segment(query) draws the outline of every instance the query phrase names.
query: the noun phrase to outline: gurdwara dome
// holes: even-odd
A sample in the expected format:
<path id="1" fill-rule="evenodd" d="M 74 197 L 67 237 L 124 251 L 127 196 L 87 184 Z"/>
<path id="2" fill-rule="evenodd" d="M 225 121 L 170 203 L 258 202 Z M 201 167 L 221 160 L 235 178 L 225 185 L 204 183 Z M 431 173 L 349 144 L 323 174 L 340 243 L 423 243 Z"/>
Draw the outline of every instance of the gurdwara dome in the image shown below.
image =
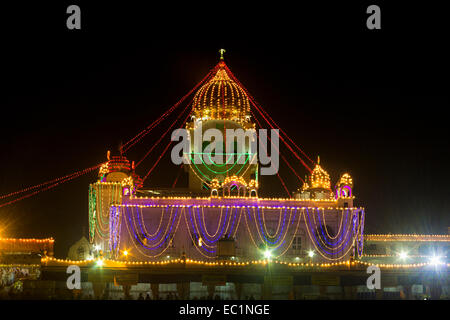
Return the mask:
<path id="1" fill-rule="evenodd" d="M 220 61 L 214 70 L 215 73 L 210 80 L 201 87 L 195 94 L 193 102 L 193 115 L 198 120 L 231 120 L 242 124 L 249 121 L 250 117 L 250 106 L 249 99 L 245 91 L 235 82 L 224 61 Z"/>
<path id="2" fill-rule="evenodd" d="M 331 190 L 331 182 L 329 174 L 320 166 L 320 159 L 318 159 L 318 161 L 310 176 L 310 183 L 309 187 L 313 189 L 317 188 Z"/>

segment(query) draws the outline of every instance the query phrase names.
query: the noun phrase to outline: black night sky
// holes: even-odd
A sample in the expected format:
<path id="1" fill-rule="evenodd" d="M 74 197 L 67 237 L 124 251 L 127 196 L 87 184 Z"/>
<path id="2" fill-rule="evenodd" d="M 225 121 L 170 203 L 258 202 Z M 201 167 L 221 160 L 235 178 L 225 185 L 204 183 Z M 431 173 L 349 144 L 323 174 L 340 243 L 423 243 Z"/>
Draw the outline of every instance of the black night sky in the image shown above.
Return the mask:
<path id="1" fill-rule="evenodd" d="M 449 179 L 450 148 L 448 129 L 448 38 L 443 29 L 444 20 L 434 16 L 440 9 L 408 6 L 382 6 L 382 30 L 368 31 L 365 26 L 367 5 L 318 5 L 314 7 L 260 7 L 244 8 L 227 4 L 217 8 L 172 6 L 164 8 L 106 4 L 96 7 L 79 1 L 82 12 L 82 31 L 68 31 L 65 25 L 65 10 L 68 4 L 49 4 L 19 5 L 4 10 L 1 32 L 2 46 L 1 144 L 0 195 L 5 194 L 80 170 L 105 161 L 107 149 L 117 156 L 118 145 L 133 137 L 189 91 L 218 61 L 220 48 L 226 48 L 225 61 L 233 72 L 272 117 L 312 159 L 320 155 L 322 166 L 331 174 L 333 186 L 340 174 L 348 171 L 355 181 L 356 205 L 366 207 L 366 233 L 412 233 L 445 234 L 449 225 L 450 195 Z M 88 222 L 88 185 L 96 179 L 95 172 L 9 206 L 0 207 L 0 229 L 2 234 L 13 237 L 55 237 L 56 255 L 65 258 L 69 245 L 79 239 Z M 146 186 L 170 187 L 179 172 L 166 156 L 155 173 L 146 181 Z M 126 154 L 130 160 L 139 160 L 163 131 L 159 128 Z M 262 195 L 285 196 L 282 186 L 275 177 L 262 177 Z M 281 164 L 280 174 L 292 192 L 301 184 L 285 165 Z M 143 176 L 159 155 L 155 154 L 143 162 L 136 171 Z M 296 170 L 303 177 L 307 171 L 284 150 Z M 181 187 L 188 183 L 183 174 L 177 184 Z"/>

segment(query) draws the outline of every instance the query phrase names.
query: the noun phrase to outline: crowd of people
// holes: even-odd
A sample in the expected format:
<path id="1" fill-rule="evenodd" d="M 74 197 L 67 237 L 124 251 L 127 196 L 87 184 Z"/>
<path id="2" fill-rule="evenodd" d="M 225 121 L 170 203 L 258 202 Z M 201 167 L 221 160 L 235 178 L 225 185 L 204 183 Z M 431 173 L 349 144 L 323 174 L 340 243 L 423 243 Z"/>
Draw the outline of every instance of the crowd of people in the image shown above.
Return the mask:
<path id="1" fill-rule="evenodd" d="M 1 267 L 0 265 L 0 288 L 13 285 L 16 280 L 19 280 L 29 278 L 31 274 L 29 268 L 24 268 L 16 266 Z"/>

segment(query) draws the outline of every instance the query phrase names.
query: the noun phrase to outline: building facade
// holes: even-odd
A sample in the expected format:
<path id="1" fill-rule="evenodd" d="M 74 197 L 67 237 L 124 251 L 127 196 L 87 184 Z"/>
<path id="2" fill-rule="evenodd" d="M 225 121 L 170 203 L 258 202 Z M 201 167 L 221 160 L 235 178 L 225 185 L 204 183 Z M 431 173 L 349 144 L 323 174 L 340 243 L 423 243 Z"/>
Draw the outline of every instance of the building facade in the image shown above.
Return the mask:
<path id="1" fill-rule="evenodd" d="M 213 260 L 228 259 L 239 261 L 266 259 L 274 259 L 297 262 L 330 262 L 347 260 L 362 253 L 364 221 L 364 208 L 353 207 L 352 180 L 349 174 L 343 174 L 332 191 L 330 177 L 318 161 L 304 185 L 292 198 L 269 199 L 258 197 L 260 162 L 251 160 L 259 155 L 250 147 L 255 126 L 251 116 L 249 97 L 222 59 L 214 69 L 209 80 L 195 92 L 190 120 L 185 124 L 189 134 L 190 151 L 182 155 L 187 161 L 183 164 L 189 175 L 189 192 L 173 195 L 174 190 L 149 197 L 142 185 L 142 179 L 134 172 L 134 163 L 122 156 L 108 157 L 108 161 L 100 168 L 98 181 L 89 186 L 89 208 L 90 242 L 101 250 L 104 255 L 111 258 L 141 261 L 152 260 L 164 260 L 186 256 L 193 259 Z M 195 131 L 196 127 L 202 134 L 209 128 L 223 134 L 229 129 L 240 129 L 250 134 L 240 148 L 236 140 L 225 142 L 221 151 L 211 150 L 208 142 L 198 141 Z M 221 155 L 224 159 L 224 164 L 204 160 Z M 234 149 L 228 149 L 226 145 L 233 145 Z"/>

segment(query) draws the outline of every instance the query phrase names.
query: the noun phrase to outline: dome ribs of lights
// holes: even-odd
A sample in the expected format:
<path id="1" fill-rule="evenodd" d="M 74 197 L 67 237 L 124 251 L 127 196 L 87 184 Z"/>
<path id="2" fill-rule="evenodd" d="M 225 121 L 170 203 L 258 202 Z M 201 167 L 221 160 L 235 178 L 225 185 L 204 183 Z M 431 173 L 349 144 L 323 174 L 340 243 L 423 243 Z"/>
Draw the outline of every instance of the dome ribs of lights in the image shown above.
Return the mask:
<path id="1" fill-rule="evenodd" d="M 224 61 L 220 61 L 215 69 L 215 73 L 197 92 L 194 97 L 194 118 L 204 120 L 232 120 L 241 123 L 248 122 L 250 115 L 250 104 L 246 92 L 231 79 L 229 75 Z"/>

